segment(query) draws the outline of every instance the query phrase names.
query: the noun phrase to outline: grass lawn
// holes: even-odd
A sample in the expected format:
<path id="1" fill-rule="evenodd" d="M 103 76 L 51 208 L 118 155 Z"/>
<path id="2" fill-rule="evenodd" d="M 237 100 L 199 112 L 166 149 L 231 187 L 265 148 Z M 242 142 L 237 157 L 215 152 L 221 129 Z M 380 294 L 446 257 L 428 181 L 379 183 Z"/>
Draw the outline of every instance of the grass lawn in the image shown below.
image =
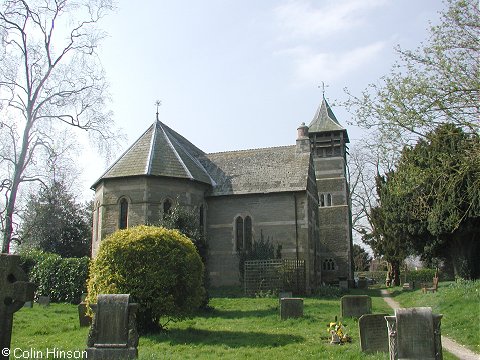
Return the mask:
<path id="1" fill-rule="evenodd" d="M 168 332 L 160 334 L 141 336 L 139 347 L 139 359 L 249 359 L 291 359 L 295 358 L 312 359 L 386 359 L 388 354 L 382 353 L 370 355 L 363 354 L 360 350 L 358 326 L 356 319 L 345 319 L 349 333 L 353 339 L 352 343 L 341 346 L 328 344 L 327 324 L 340 314 L 340 299 L 307 297 L 304 303 L 304 317 L 300 319 L 281 321 L 278 314 L 278 300 L 274 298 L 247 298 L 218 294 L 213 294 L 210 304 L 215 309 L 207 313 L 199 314 L 193 318 L 168 325 Z M 81 350 L 85 348 L 88 329 L 79 327 L 76 306 L 65 304 L 54 304 L 46 308 L 38 306 L 22 309 L 14 315 L 14 329 L 12 337 L 12 349 L 19 348 L 26 350 L 33 348 L 38 351 L 44 352 L 55 347 L 62 350 Z M 392 311 L 381 298 L 378 290 L 357 291 L 350 293 L 366 293 L 372 297 L 373 313 L 383 312 L 392 314 Z M 444 359 L 456 358 L 444 352 Z"/>
<path id="2" fill-rule="evenodd" d="M 421 289 L 413 291 L 402 291 L 400 287 L 392 289 L 392 297 L 404 307 L 416 307 L 427 306 L 432 307 L 433 312 L 443 314 L 441 329 L 443 335 L 447 336 L 466 346 L 475 352 L 480 353 L 480 281 L 443 282 L 439 283 L 438 292 L 423 294 Z"/>

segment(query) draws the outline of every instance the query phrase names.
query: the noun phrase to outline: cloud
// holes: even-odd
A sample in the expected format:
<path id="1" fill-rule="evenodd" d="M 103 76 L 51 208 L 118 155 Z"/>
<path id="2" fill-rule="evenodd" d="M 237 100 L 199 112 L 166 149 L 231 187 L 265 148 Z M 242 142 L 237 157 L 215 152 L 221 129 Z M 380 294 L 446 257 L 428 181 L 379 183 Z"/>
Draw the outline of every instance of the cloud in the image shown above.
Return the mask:
<path id="1" fill-rule="evenodd" d="M 310 48 L 301 46 L 285 50 L 279 53 L 292 57 L 294 64 L 294 82 L 299 85 L 305 84 L 318 83 L 318 81 L 334 82 L 343 77 L 373 61 L 386 46 L 386 42 L 380 41 L 362 47 L 358 47 L 342 53 L 318 53 L 312 52 Z"/>
<path id="2" fill-rule="evenodd" d="M 320 7 L 314 5 L 314 2 L 310 0 L 288 0 L 287 2 L 279 6 L 274 9 L 274 14 L 277 23 L 281 31 L 281 38 L 288 38 L 294 37 L 298 38 L 327 37 L 337 32 L 351 29 L 360 26 L 366 22 L 365 13 L 384 4 L 387 0 L 333 0 L 323 1 Z"/>

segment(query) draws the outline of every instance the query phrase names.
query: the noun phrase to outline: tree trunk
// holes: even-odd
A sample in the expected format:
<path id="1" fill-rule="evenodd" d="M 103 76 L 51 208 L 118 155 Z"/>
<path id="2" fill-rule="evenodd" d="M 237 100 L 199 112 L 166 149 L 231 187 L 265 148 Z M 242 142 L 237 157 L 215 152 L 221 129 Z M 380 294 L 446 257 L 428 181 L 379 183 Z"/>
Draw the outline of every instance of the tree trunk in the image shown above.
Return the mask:
<path id="1" fill-rule="evenodd" d="M 398 261 L 392 261 L 390 262 L 392 277 L 392 285 L 395 286 L 400 286 L 400 262 Z"/>

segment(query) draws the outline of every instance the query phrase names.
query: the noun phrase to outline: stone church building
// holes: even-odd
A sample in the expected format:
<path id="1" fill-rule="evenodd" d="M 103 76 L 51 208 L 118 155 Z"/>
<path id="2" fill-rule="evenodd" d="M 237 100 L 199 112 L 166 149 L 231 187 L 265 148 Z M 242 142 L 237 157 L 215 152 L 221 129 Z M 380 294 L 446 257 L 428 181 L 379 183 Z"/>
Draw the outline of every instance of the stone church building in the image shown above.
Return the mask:
<path id="1" fill-rule="evenodd" d="M 324 97 L 309 126 L 301 125 L 297 130 L 296 145 L 215 153 L 206 153 L 157 119 L 94 184 L 95 200 L 92 248 L 92 256 L 96 256 L 101 240 L 116 230 L 141 224 L 153 224 L 175 204 L 191 207 L 199 211 L 200 226 L 204 229 L 208 246 L 208 269 L 211 286 L 233 285 L 239 284 L 238 250 L 248 248 L 262 234 L 276 244 L 282 244 L 282 258 L 305 260 L 307 292 L 324 283 L 336 282 L 340 279 L 353 281 L 351 218 L 346 171 L 347 144 L 349 140 L 347 132 L 339 123 Z"/>

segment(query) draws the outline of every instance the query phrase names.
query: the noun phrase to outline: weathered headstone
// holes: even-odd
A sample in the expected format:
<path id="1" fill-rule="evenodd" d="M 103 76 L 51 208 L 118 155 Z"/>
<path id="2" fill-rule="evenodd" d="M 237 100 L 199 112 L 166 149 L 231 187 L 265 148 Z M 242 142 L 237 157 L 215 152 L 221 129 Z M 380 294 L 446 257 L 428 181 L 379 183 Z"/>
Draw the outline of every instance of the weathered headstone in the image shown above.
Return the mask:
<path id="1" fill-rule="evenodd" d="M 296 318 L 303 317 L 303 298 L 280 298 L 280 316 L 282 320 L 290 318 Z"/>
<path id="2" fill-rule="evenodd" d="M 372 306 L 370 297 L 366 295 L 346 295 L 341 298 L 341 311 L 342 317 L 354 317 L 358 318 L 365 314 L 370 314 Z"/>
<path id="3" fill-rule="evenodd" d="M 38 300 L 37 301 L 39 305 L 45 306 L 49 306 L 50 304 L 50 297 L 48 296 L 38 296 Z"/>
<path id="4" fill-rule="evenodd" d="M 91 304 L 94 315 L 87 341 L 87 356 L 89 360 L 95 360 L 100 359 L 104 360 L 109 359 L 115 360 L 120 359 L 135 359 L 138 355 L 138 335 L 136 325 L 136 312 L 139 304 L 130 303 L 130 294 L 102 294 L 97 296 L 97 304 Z"/>
<path id="5" fill-rule="evenodd" d="M 395 316 L 386 316 L 389 335 L 389 346 L 390 360 L 402 359 L 406 359 L 443 360 L 441 344 L 441 321 L 442 315 L 438 314 L 432 314 L 431 308 L 427 307 L 420 307 L 418 308 L 396 309 Z"/>
<path id="6" fill-rule="evenodd" d="M 387 323 L 384 317 L 389 314 L 365 314 L 360 317 L 358 322 L 359 326 L 361 351 L 366 352 L 388 352 L 389 349 L 388 344 L 388 336 Z"/>
<path id="7" fill-rule="evenodd" d="M 20 266 L 20 257 L 15 255 L 0 254 L 0 349 L 10 348 L 12 327 L 13 323 L 13 313 L 17 311 L 23 306 L 26 301 L 32 301 L 34 296 L 35 284 L 28 282 L 28 278 L 26 274 Z M 2 350 L 0 359 L 10 359 Z"/>
<path id="8" fill-rule="evenodd" d="M 368 280 L 364 277 L 359 277 L 357 283 L 357 288 L 361 289 L 365 289 L 368 288 Z"/>
<path id="9" fill-rule="evenodd" d="M 292 298 L 293 296 L 292 292 L 287 292 L 283 291 L 285 292 L 279 292 L 278 296 L 279 304 L 279 309 L 281 305 L 281 299 L 284 298 Z"/>
<path id="10" fill-rule="evenodd" d="M 23 307 L 30 308 L 34 307 L 33 306 L 33 301 L 27 301 L 25 302 Z"/>
<path id="11" fill-rule="evenodd" d="M 86 302 L 82 302 L 78 305 L 78 309 L 79 321 L 80 327 L 86 327 L 90 326 L 92 322 L 92 318 L 87 313 L 87 304 Z"/>
<path id="12" fill-rule="evenodd" d="M 346 280 L 341 279 L 340 281 L 339 279 L 339 288 L 342 289 L 348 289 L 349 287 L 348 280 L 344 279 Z"/>

